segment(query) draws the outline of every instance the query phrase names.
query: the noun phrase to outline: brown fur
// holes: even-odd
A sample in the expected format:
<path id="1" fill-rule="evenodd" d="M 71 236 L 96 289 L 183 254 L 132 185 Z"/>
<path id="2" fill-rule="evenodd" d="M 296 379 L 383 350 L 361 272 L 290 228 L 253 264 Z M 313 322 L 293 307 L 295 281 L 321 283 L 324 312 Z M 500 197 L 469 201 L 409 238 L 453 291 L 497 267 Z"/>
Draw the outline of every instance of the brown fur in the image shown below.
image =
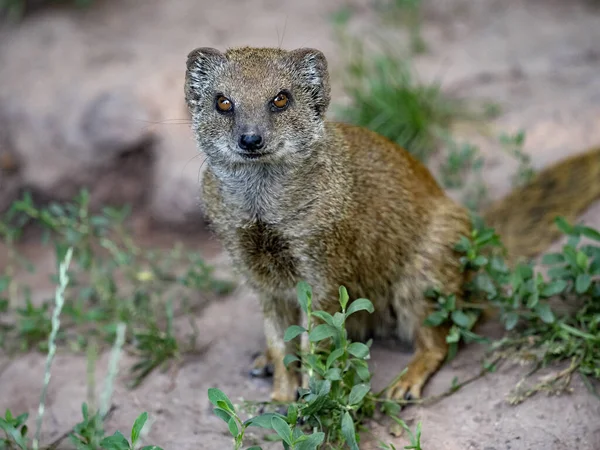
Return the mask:
<path id="1" fill-rule="evenodd" d="M 513 191 L 509 195 L 493 204 L 484 212 L 483 217 L 487 225 L 494 227 L 502 237 L 510 258 L 527 257 L 534 257 L 551 245 L 561 234 L 554 221 L 558 215 L 563 216 L 570 222 L 574 222 L 580 214 L 596 200 L 600 198 L 600 147 L 567 158 L 539 172 L 529 184 Z"/>
<path id="2" fill-rule="evenodd" d="M 419 397 L 424 383 L 440 366 L 447 354 L 446 327 L 432 328 L 421 324 L 433 307 L 422 292 L 433 285 L 461 297 L 464 278 L 454 247 L 460 236 L 471 232 L 468 212 L 444 194 L 426 167 L 393 142 L 366 129 L 323 120 L 329 101 L 329 85 L 326 59 L 318 50 L 302 49 L 289 52 L 277 49 L 241 48 L 225 52 L 203 48 L 192 51 L 188 57 L 185 93 L 198 146 L 206 154 L 208 167 L 203 180 L 203 197 L 209 219 L 237 269 L 259 294 L 264 315 L 267 351 L 260 360 L 274 363 L 273 399 L 284 401 L 293 400 L 300 379 L 283 365 L 283 356 L 294 351 L 293 344 L 283 342 L 284 331 L 292 324 L 306 323 L 297 305 L 295 286 L 302 279 L 312 285 L 315 307 L 334 313 L 338 308 L 338 287 L 345 285 L 351 298 L 368 297 L 376 307 L 373 315 L 357 313 L 347 325 L 351 338 L 394 337 L 413 339 L 417 349 L 403 377 L 388 393 L 392 398 Z M 237 145 L 240 134 L 250 131 L 263 134 L 265 142 L 263 157 L 245 160 Z M 293 99 L 285 111 L 274 111 L 268 104 L 283 89 Z M 215 111 L 215 96 L 226 95 L 235 105 L 231 115 Z"/>

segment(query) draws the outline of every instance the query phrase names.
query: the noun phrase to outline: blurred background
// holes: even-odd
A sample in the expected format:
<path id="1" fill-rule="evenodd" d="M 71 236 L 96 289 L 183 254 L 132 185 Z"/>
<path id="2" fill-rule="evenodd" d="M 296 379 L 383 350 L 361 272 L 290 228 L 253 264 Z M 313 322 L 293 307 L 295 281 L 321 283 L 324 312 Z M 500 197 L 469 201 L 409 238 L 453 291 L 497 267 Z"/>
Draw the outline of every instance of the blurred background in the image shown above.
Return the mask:
<path id="1" fill-rule="evenodd" d="M 156 418 L 150 437 L 166 449 L 228 448 L 229 441 L 208 407 L 205 389 L 217 382 L 239 397 L 265 398 L 269 383 L 246 377 L 251 354 L 263 344 L 256 298 L 232 282 L 219 246 L 206 231 L 199 188 L 203 159 L 195 147 L 183 96 L 186 55 L 196 47 L 268 46 L 319 48 L 328 58 L 332 80 L 331 118 L 366 126 L 395 140 L 427 164 L 452 196 L 476 211 L 528 180 L 537 170 L 567 156 L 600 145 L 600 2 L 589 0 L 301 0 L 169 0 L 0 0 L 0 214 L 0 274 L 0 414 L 8 406 L 16 413 L 37 410 L 50 329 L 57 266 L 71 246 L 75 249 L 71 276 L 76 282 L 58 336 L 59 352 L 50 389 L 43 437 L 50 443 L 81 420 L 81 402 L 93 402 L 109 367 L 109 349 L 119 332 L 118 323 L 126 323 L 120 375 L 115 383 L 118 408 L 107 423 L 110 430 L 130 427 L 138 412 L 147 411 Z M 484 443 L 469 443 L 468 433 L 457 425 L 478 416 L 472 411 L 469 416 L 429 417 L 431 448 L 484 449 Z M 519 434 L 519 419 L 511 416 L 506 423 L 480 425 L 492 443 Z M 528 442 L 536 448 L 552 448 L 541 418 Z M 597 207 L 586 216 L 593 225 L 600 226 L 600 211 Z M 131 376 L 123 367 L 135 366 Z"/>

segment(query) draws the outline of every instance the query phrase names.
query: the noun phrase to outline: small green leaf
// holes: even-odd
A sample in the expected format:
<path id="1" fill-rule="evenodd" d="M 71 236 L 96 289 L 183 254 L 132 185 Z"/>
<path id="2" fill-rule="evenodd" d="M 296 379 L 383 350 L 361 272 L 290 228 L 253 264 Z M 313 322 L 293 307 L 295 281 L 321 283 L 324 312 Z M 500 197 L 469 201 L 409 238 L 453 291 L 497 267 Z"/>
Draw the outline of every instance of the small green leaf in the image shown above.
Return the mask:
<path id="1" fill-rule="evenodd" d="M 493 229 L 487 229 L 478 234 L 478 235 L 474 242 L 479 246 L 486 244 L 494 238 L 495 234 L 495 230 Z"/>
<path id="2" fill-rule="evenodd" d="M 531 264 L 520 263 L 517 267 L 519 274 L 523 280 L 527 280 L 532 278 L 534 273 L 534 272 L 533 268 Z"/>
<path id="3" fill-rule="evenodd" d="M 298 410 L 297 406 L 293 403 L 288 407 L 287 416 L 287 421 L 292 427 L 295 426 L 298 418 Z"/>
<path id="4" fill-rule="evenodd" d="M 312 290 L 309 284 L 304 281 L 300 281 L 297 285 L 297 294 L 299 302 L 304 313 L 308 314 L 308 311 L 312 304 Z"/>
<path id="5" fill-rule="evenodd" d="M 589 268 L 589 271 L 590 275 L 594 276 L 596 275 L 600 275 L 600 257 L 596 257 L 592 263 Z"/>
<path id="6" fill-rule="evenodd" d="M 352 314 L 356 312 L 361 310 L 365 310 L 370 313 L 374 313 L 374 308 L 372 304 L 369 300 L 365 299 L 355 299 L 350 305 L 346 313 L 346 317 L 348 317 Z"/>
<path id="7" fill-rule="evenodd" d="M 134 447 L 138 440 L 142 429 L 146 422 L 148 418 L 148 413 L 144 412 L 138 416 L 138 417 L 135 421 L 131 431 L 131 446 Z"/>
<path id="8" fill-rule="evenodd" d="M 228 425 L 229 430 L 233 437 L 237 437 L 239 433 L 239 431 L 235 418 L 234 419 L 233 417 L 229 420 Z"/>
<path id="9" fill-rule="evenodd" d="M 348 303 L 349 297 L 348 293 L 345 287 L 340 285 L 339 290 L 339 299 L 342 310 L 345 310 Z"/>
<path id="10" fill-rule="evenodd" d="M 537 292 L 533 292 L 529 297 L 527 300 L 527 307 L 529 308 L 533 308 L 538 304 L 539 300 L 539 293 Z"/>
<path id="11" fill-rule="evenodd" d="M 455 325 L 453 325 L 450 330 L 446 338 L 446 342 L 449 343 L 455 343 L 459 342 L 460 338 L 460 329 Z"/>
<path id="12" fill-rule="evenodd" d="M 229 409 L 223 408 L 227 410 L 232 413 L 236 413 L 234 407 L 232 403 L 226 395 L 222 391 L 217 388 L 208 388 L 208 397 L 210 402 L 215 406 L 219 407 L 218 402 L 224 402 Z"/>
<path id="13" fill-rule="evenodd" d="M 567 241 L 567 246 L 572 248 L 573 249 L 577 248 L 578 247 L 581 240 L 581 236 L 576 234 L 575 235 L 569 236 L 569 237 Z M 574 233 L 576 232 L 574 228 Z"/>
<path id="14" fill-rule="evenodd" d="M 356 435 L 354 423 L 348 411 L 346 411 L 343 416 L 341 424 L 342 434 L 351 450 L 359 450 L 356 440 Z"/>
<path id="15" fill-rule="evenodd" d="M 312 312 L 312 316 L 314 316 L 322 320 L 326 323 L 332 326 L 335 326 L 333 317 L 328 313 L 324 311 L 316 311 Z"/>
<path id="16" fill-rule="evenodd" d="M 459 310 L 456 310 L 452 312 L 451 316 L 454 323 L 459 326 L 465 328 L 469 328 L 471 322 L 469 318 L 463 311 Z"/>
<path id="17" fill-rule="evenodd" d="M 365 344 L 357 342 L 353 343 L 348 346 L 348 352 L 352 355 L 358 358 L 366 358 L 369 354 L 369 349 Z"/>
<path id="18" fill-rule="evenodd" d="M 272 418 L 277 417 L 284 418 L 280 415 L 275 413 L 266 413 L 261 415 L 247 420 L 243 425 L 262 428 L 267 429 L 272 429 Z"/>
<path id="19" fill-rule="evenodd" d="M 445 322 L 448 316 L 448 311 L 444 310 L 439 310 L 441 311 L 436 311 L 432 313 L 425 319 L 424 324 L 427 326 L 438 326 Z"/>
<path id="20" fill-rule="evenodd" d="M 505 321 L 505 326 L 506 330 L 510 331 L 511 330 L 516 326 L 519 320 L 519 317 L 517 313 L 513 312 L 510 312 L 506 314 Z"/>
<path id="21" fill-rule="evenodd" d="M 316 387 L 315 391 L 318 396 L 321 397 L 328 395 L 331 389 L 331 382 L 328 380 L 320 380 L 316 381 Z"/>
<path id="22" fill-rule="evenodd" d="M 588 265 L 588 259 L 587 255 L 583 252 L 582 251 L 578 251 L 576 256 L 577 266 L 583 270 L 587 269 Z"/>
<path id="23" fill-rule="evenodd" d="M 100 443 L 100 447 L 107 450 L 130 450 L 130 445 L 126 438 L 118 431 L 111 436 L 102 439 Z"/>
<path id="24" fill-rule="evenodd" d="M 458 341 L 454 342 L 449 342 L 448 351 L 446 361 L 451 361 L 456 357 L 458 349 Z M 447 340 L 448 342 L 448 338 L 447 336 Z"/>
<path id="25" fill-rule="evenodd" d="M 336 312 L 333 317 L 333 321 L 332 325 L 337 329 L 342 330 L 345 319 L 345 315 L 340 312 Z"/>
<path id="26" fill-rule="evenodd" d="M 454 246 L 455 250 L 462 253 L 466 253 L 471 247 L 471 242 L 468 238 L 464 236 L 460 236 L 459 242 Z"/>
<path id="27" fill-rule="evenodd" d="M 299 442 L 294 446 L 295 450 L 317 450 L 318 448 L 323 442 L 325 438 L 325 432 L 315 432 L 307 437 L 304 441 Z"/>
<path id="28" fill-rule="evenodd" d="M 213 408 L 213 413 L 220 418 L 225 422 L 228 423 L 229 421 L 232 417 L 231 413 L 221 408 Z"/>
<path id="29" fill-rule="evenodd" d="M 357 374 L 362 381 L 369 381 L 371 377 L 371 375 L 369 371 L 368 365 L 365 360 L 357 359 L 352 359 L 351 362 L 355 369 Z"/>
<path id="30" fill-rule="evenodd" d="M 288 327 L 284 335 L 284 341 L 288 342 L 289 341 L 296 338 L 298 336 L 303 333 L 307 331 L 306 329 L 300 326 L 296 325 L 291 325 L 293 326 Z"/>
<path id="31" fill-rule="evenodd" d="M 10 424 L 4 419 L 0 418 L 0 429 L 4 431 L 7 435 L 11 437 L 18 446 L 23 450 L 27 450 L 28 446 L 27 441 L 15 427 Z M 7 419 L 9 417 L 10 411 L 7 411 Z M 0 443 L 4 443 L 1 439 Z M 12 419 L 11 415 L 10 419 Z"/>
<path id="32" fill-rule="evenodd" d="M 283 441 L 289 445 L 292 445 L 292 431 L 289 425 L 286 421 L 281 418 L 277 416 L 273 416 L 271 420 L 271 426 L 274 431 L 280 436 Z"/>
<path id="33" fill-rule="evenodd" d="M 561 294 L 566 288 L 568 284 L 566 280 L 558 280 L 547 283 L 543 288 L 541 292 L 542 297 L 548 298 L 557 295 Z"/>
<path id="34" fill-rule="evenodd" d="M 330 325 L 326 324 L 321 324 L 314 328 L 311 332 L 308 339 L 312 342 L 318 342 L 325 339 L 333 336 L 337 334 L 337 330 Z"/>
<path id="35" fill-rule="evenodd" d="M 558 266 L 559 267 L 554 267 L 548 270 L 548 276 L 552 278 L 553 279 L 568 277 L 571 275 L 571 271 L 567 268 L 566 267 Z"/>
<path id="36" fill-rule="evenodd" d="M 596 241 L 600 241 L 600 233 L 599 231 L 589 227 L 581 226 L 578 228 L 582 235 L 588 238 L 592 239 Z"/>
<path id="37" fill-rule="evenodd" d="M 578 267 L 577 258 L 577 253 L 574 247 L 568 246 L 568 245 L 563 247 L 563 253 L 565 257 L 566 262 L 570 265 L 574 267 Z"/>
<path id="38" fill-rule="evenodd" d="M 497 289 L 493 281 L 490 276 L 486 273 L 480 273 L 476 275 L 475 280 L 476 287 L 491 296 L 495 296 L 497 293 Z"/>
<path id="39" fill-rule="evenodd" d="M 449 311 L 454 311 L 456 308 L 456 296 L 454 295 L 450 295 L 445 298 L 445 309 L 447 309 Z"/>
<path id="40" fill-rule="evenodd" d="M 562 217 L 558 217 L 554 220 L 557 226 L 564 234 L 571 235 L 573 232 L 573 227 Z"/>
<path id="41" fill-rule="evenodd" d="M 287 354 L 284 358 L 283 362 L 286 368 L 287 367 L 291 364 L 291 363 L 296 361 L 300 361 L 300 359 L 295 355 L 291 354 Z"/>
<path id="42" fill-rule="evenodd" d="M 493 256 L 495 257 L 492 257 L 490 266 L 493 271 L 496 271 L 504 274 L 509 272 L 509 270 L 505 262 L 502 257 L 498 256 Z"/>
<path id="43" fill-rule="evenodd" d="M 342 348 L 337 348 L 329 354 L 329 355 L 326 362 L 326 369 L 329 369 L 336 360 L 341 357 L 344 353 L 344 349 Z"/>
<path id="44" fill-rule="evenodd" d="M 547 303 L 540 303 L 535 308 L 536 312 L 542 321 L 549 324 L 553 323 L 555 321 L 555 317 L 550 307 Z"/>
<path id="45" fill-rule="evenodd" d="M 349 405 L 355 405 L 361 402 L 366 395 L 367 395 L 370 390 L 370 384 L 364 383 L 358 384 L 353 386 L 351 392 L 350 392 L 348 401 Z"/>
<path id="46" fill-rule="evenodd" d="M 381 408 L 381 411 L 385 414 L 391 417 L 393 416 L 397 416 L 400 414 L 402 407 L 397 403 L 393 401 L 384 401 Z"/>
<path id="47" fill-rule="evenodd" d="M 562 263 L 566 262 L 565 261 L 564 255 L 560 253 L 547 253 L 549 254 L 545 254 L 542 258 L 542 263 L 546 265 L 552 265 Z"/>
<path id="48" fill-rule="evenodd" d="M 342 379 L 341 374 L 341 370 L 338 368 L 330 368 L 325 374 L 325 379 L 332 381 L 338 381 Z"/>
<path id="49" fill-rule="evenodd" d="M 309 403 L 303 408 L 302 412 L 303 416 L 310 416 L 316 414 L 321 411 L 323 407 L 328 400 L 328 396 L 322 396 L 306 395 L 306 399 Z M 327 379 L 326 381 L 330 383 Z"/>
<path id="50" fill-rule="evenodd" d="M 487 264 L 488 260 L 485 256 L 481 255 L 478 255 L 473 262 L 474 265 L 478 267 L 485 266 L 483 265 Z"/>
<path id="51" fill-rule="evenodd" d="M 582 294 L 586 292 L 589 288 L 592 282 L 592 277 L 588 274 L 581 274 L 577 276 L 575 286 L 576 291 L 578 294 Z"/>

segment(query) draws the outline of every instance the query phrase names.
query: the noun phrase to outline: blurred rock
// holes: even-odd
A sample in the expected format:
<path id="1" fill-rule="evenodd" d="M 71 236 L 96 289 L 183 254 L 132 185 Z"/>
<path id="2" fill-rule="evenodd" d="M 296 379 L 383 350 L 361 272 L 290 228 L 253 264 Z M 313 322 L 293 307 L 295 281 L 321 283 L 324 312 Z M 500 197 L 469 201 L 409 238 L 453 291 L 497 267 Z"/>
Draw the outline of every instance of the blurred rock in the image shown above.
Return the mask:
<path id="1" fill-rule="evenodd" d="M 147 203 L 148 193 L 153 182 L 156 137 L 147 125 L 151 117 L 149 109 L 126 87 L 106 87 L 97 91 L 79 91 L 74 87 L 70 90 L 64 88 L 57 93 L 50 103 L 53 107 L 41 108 L 31 107 L 31 99 L 5 98 L 0 103 L 0 128 L 2 135 L 0 156 L 8 162 L 13 158 L 19 161 L 18 174 L 5 174 L 3 169 L 0 187 L 0 209 L 5 209 L 20 191 L 29 190 L 41 201 L 60 200 L 71 200 L 84 186 L 90 191 L 93 206 L 133 204 L 140 205 Z"/>

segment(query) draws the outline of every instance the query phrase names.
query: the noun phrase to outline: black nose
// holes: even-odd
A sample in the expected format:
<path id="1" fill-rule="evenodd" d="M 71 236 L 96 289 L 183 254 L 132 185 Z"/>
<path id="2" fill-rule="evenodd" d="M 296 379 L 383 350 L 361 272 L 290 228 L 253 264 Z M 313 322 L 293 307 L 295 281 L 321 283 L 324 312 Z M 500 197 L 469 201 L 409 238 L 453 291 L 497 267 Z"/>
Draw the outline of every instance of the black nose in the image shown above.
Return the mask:
<path id="1" fill-rule="evenodd" d="M 264 143 L 261 135 L 255 134 L 244 134 L 240 137 L 239 144 L 240 148 L 244 150 L 251 151 L 260 150 L 264 145 Z"/>

